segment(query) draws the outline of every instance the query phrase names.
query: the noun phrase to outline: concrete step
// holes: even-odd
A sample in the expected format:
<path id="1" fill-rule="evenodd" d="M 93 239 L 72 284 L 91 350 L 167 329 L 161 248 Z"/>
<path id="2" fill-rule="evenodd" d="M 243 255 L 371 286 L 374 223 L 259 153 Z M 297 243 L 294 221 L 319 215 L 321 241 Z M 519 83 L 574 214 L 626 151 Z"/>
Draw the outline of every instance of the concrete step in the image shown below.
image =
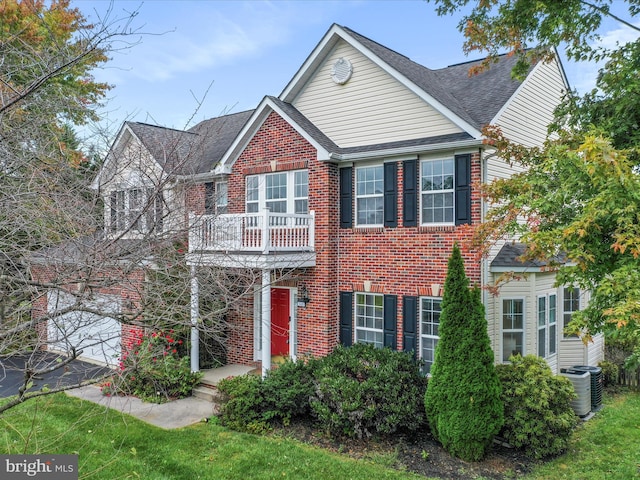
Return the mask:
<path id="1" fill-rule="evenodd" d="M 214 403 L 219 403 L 221 395 L 217 388 L 203 385 L 199 385 L 193 389 L 192 395 L 197 398 L 198 398 Z"/>

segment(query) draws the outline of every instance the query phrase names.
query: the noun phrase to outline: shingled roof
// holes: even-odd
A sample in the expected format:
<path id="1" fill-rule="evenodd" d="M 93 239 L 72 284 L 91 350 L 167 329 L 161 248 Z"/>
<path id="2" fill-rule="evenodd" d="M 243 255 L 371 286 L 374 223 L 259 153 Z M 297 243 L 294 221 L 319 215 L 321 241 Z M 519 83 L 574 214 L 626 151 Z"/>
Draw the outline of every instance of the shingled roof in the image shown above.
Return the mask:
<path id="1" fill-rule="evenodd" d="M 436 70 L 429 69 L 390 49 L 346 27 L 337 26 L 375 55 L 473 128 L 479 130 L 491 121 L 510 98 L 521 83 L 511 78 L 510 72 L 517 59 L 509 56 L 500 56 L 490 69 L 478 75 L 469 76 L 469 69 L 482 60 L 458 64 Z M 255 110 L 248 110 L 243 112 L 207 119 L 185 131 L 135 122 L 126 123 L 163 168 L 169 173 L 179 175 L 195 175 L 208 172 L 220 161 Z M 423 146 L 474 139 L 469 133 L 464 133 L 414 139 L 390 143 L 340 148 L 292 105 L 276 97 L 268 96 L 275 104 L 331 154 L 347 155 L 406 147 Z"/>
<path id="2" fill-rule="evenodd" d="M 516 271 L 531 270 L 538 270 L 544 267 L 550 266 L 551 264 L 566 263 L 566 256 L 560 255 L 553 257 L 551 261 L 529 260 L 522 260 L 522 256 L 526 253 L 527 245 L 522 243 L 514 242 L 504 244 L 490 265 L 491 271 L 499 271 L 512 270 Z"/>
<path id="3" fill-rule="evenodd" d="M 251 115 L 253 110 L 221 116 L 202 121 L 187 131 L 179 130 L 137 122 L 127 122 L 127 125 L 167 173 L 178 175 L 192 175 L 210 171 L 216 165 Z"/>
<path id="4" fill-rule="evenodd" d="M 512 79 L 510 73 L 517 60 L 515 56 L 502 55 L 498 57 L 497 62 L 492 64 L 490 69 L 476 75 L 469 76 L 469 68 L 482 62 L 482 59 L 454 65 L 438 70 L 431 70 L 388 48 L 346 27 L 340 26 L 351 36 L 370 50 L 382 60 L 403 75 L 460 118 L 479 130 L 490 122 L 522 82 Z"/>

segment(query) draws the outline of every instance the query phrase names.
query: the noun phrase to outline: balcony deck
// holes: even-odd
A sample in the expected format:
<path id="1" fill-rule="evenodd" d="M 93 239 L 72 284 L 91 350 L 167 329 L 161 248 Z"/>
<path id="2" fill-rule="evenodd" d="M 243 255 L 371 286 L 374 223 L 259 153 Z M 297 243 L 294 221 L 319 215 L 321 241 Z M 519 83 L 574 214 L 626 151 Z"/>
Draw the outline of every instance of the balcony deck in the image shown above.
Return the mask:
<path id="1" fill-rule="evenodd" d="M 272 213 L 267 210 L 260 213 L 189 216 L 189 251 L 186 262 L 191 265 L 210 265 L 245 268 L 278 268 L 315 266 L 315 216 L 313 211 L 308 214 L 294 214 Z"/>

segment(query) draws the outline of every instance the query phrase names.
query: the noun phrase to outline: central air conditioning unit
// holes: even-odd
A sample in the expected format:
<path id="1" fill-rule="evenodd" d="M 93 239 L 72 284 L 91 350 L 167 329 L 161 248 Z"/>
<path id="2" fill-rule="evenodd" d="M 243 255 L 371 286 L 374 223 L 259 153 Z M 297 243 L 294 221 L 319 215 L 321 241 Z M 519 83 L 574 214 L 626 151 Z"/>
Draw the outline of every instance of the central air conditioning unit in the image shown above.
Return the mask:
<path id="1" fill-rule="evenodd" d="M 590 373 L 591 391 L 591 411 L 596 412 L 602 408 L 602 399 L 604 379 L 601 368 L 594 366 L 579 366 L 571 366 L 571 370 Z"/>
<path id="2" fill-rule="evenodd" d="M 572 383 L 577 397 L 570 403 L 577 416 L 584 417 L 588 415 L 591 411 L 591 380 L 589 372 L 578 371 L 570 368 L 566 369 L 561 369 L 560 375 L 569 379 Z"/>

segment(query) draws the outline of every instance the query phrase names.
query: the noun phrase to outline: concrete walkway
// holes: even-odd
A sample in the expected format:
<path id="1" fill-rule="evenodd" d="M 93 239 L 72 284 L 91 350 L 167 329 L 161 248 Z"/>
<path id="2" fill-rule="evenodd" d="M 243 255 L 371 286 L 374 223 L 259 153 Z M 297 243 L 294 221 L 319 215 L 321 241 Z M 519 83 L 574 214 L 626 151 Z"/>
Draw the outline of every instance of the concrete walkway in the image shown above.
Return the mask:
<path id="1" fill-rule="evenodd" d="M 161 404 L 144 402 L 135 397 L 121 396 L 104 396 L 98 386 L 87 386 L 79 388 L 68 390 L 68 395 L 92 402 L 133 416 L 145 422 L 162 428 L 169 429 L 179 428 L 204 421 L 216 413 L 217 405 L 211 401 L 195 397 L 194 396 Z M 204 370 L 202 384 L 214 386 L 222 379 L 246 374 L 254 370 L 254 368 L 240 365 L 227 365 L 216 369 Z"/>
<path id="2" fill-rule="evenodd" d="M 143 402 L 136 397 L 114 396 L 104 396 L 98 386 L 86 386 L 77 389 L 67 390 L 68 395 L 92 402 L 130 415 L 150 424 L 166 429 L 172 429 L 179 428 L 204 421 L 214 415 L 216 406 L 214 403 L 193 397 L 173 401 L 161 404 Z"/>

